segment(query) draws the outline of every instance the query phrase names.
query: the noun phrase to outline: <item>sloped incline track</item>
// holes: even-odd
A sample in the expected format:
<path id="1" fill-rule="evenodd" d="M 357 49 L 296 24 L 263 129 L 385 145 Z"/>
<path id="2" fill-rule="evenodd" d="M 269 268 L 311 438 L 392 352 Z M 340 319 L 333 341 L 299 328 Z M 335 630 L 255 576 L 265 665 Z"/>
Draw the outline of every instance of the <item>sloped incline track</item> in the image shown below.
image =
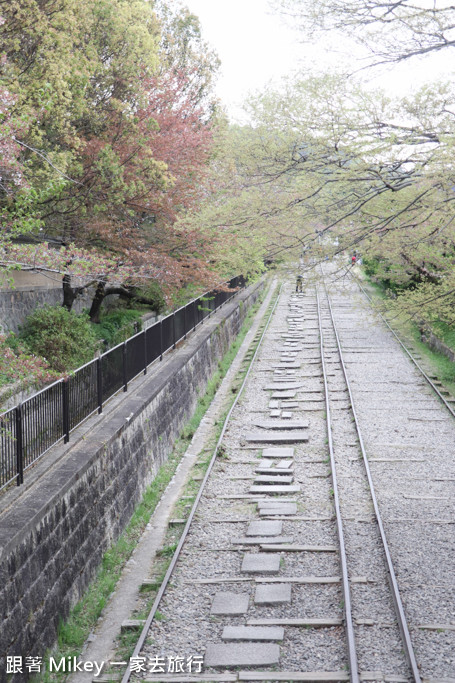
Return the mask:
<path id="1" fill-rule="evenodd" d="M 288 293 L 281 297 L 257 349 L 249 374 L 225 423 L 222 435 L 224 456 L 212 460 L 174 558 L 150 614 L 123 680 L 164 681 L 387 681 L 397 683 L 421 680 L 403 614 L 398 620 L 394 606 L 398 600 L 390 592 L 387 579 L 390 575 L 366 478 L 348 391 L 327 296 L 312 291 L 300 296 Z M 163 619 L 155 619 L 158 606 Z"/>

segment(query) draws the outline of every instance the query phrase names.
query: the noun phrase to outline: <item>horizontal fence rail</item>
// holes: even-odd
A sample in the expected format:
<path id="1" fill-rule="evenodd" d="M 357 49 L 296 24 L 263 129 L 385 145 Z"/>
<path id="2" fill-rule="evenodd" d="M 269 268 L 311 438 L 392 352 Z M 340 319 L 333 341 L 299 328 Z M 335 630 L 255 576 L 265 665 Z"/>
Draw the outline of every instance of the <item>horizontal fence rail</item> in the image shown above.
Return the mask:
<path id="1" fill-rule="evenodd" d="M 72 431 L 95 412 L 102 413 L 104 403 L 120 390 L 127 391 L 128 383 L 141 374 L 146 373 L 149 365 L 158 359 L 162 359 L 165 352 L 174 347 L 202 322 L 246 284 L 243 276 L 238 276 L 223 284 L 231 291 L 216 289 L 194 300 L 73 372 L 67 377 L 52 384 L 6 412 L 0 414 L 0 490 L 15 482 L 19 485 L 23 483 L 25 471 L 59 441 L 68 442 Z"/>

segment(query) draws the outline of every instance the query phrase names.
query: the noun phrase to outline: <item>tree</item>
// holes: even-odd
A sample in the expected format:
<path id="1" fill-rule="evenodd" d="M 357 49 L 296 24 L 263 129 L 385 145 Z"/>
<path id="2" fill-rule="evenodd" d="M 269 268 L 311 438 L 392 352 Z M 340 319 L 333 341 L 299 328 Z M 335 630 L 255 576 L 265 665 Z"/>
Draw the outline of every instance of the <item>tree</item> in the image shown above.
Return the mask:
<path id="1" fill-rule="evenodd" d="M 157 23 L 146 0 L 68 0 L 63 3 L 55 0 L 13 0 L 2 4 L 4 22 L 0 30 L 0 49 L 5 61 L 1 82 L 14 98 L 13 116 L 28 123 L 27 130 L 15 141 L 20 146 L 24 180 L 33 189 L 34 205 L 29 206 L 29 213 L 42 218 L 45 229 L 53 212 L 53 199 L 68 187 L 81 187 L 79 152 L 92 136 L 100 133 L 115 111 L 129 117 L 139 101 L 140 91 L 137 80 L 137 71 L 151 75 L 157 64 Z M 15 204 L 6 206 L 14 212 Z M 24 230 L 30 228 L 24 220 Z"/>
<path id="2" fill-rule="evenodd" d="M 17 140 L 27 134 L 30 124 L 26 116 L 20 116 L 16 111 L 17 97 L 8 90 L 4 85 L 0 83 L 0 153 L 2 161 L 0 167 L 0 218 L 3 224 L 3 231 L 14 235 L 17 221 L 21 226 L 24 211 L 30 198 L 29 187 L 24 178 L 25 168 L 21 158 L 22 147 Z M 4 53 L 0 58 L 4 70 L 8 69 L 9 65 L 7 57 Z M 5 24 L 5 19 L 0 16 L 0 27 Z M 15 209 L 10 211 L 13 204 Z M 26 218 L 30 221 L 30 217 Z"/>
<path id="3" fill-rule="evenodd" d="M 204 110 L 207 119 L 212 119 L 218 108 L 218 103 L 213 91 L 214 82 L 221 64 L 219 59 L 215 52 L 203 39 L 199 19 L 178 1 L 174 0 L 171 6 L 163 0 L 156 0 L 154 8 L 160 22 L 160 74 L 170 72 L 188 74 L 190 77 L 187 84 L 187 89 L 191 91 L 191 97 L 194 105 Z"/>
<path id="4" fill-rule="evenodd" d="M 111 294 L 118 294 L 124 298 L 155 307 L 159 297 L 145 295 L 142 290 L 147 290 L 148 284 L 158 282 L 168 302 L 170 302 L 174 290 L 190 283 L 200 287 L 208 285 L 215 286 L 219 281 L 219 275 L 207 267 L 197 256 L 197 246 L 188 233 L 187 238 L 188 253 L 179 253 L 179 258 L 168 254 L 169 244 L 162 250 L 150 248 L 147 252 L 132 251 L 125 262 L 113 254 L 102 254 L 97 250 L 80 249 L 73 245 L 57 249 L 47 244 L 0 244 L 0 267 L 7 271 L 18 269 L 45 273 L 48 277 L 62 281 L 64 293 L 64 307 L 70 310 L 77 296 L 89 290 L 94 291 L 90 315 L 92 322 L 99 322 L 100 307 L 105 297 Z M 183 241 L 179 241 L 178 248 L 183 252 Z"/>
<path id="5" fill-rule="evenodd" d="M 438 52 L 455 46 L 455 8 L 452 3 L 439 0 L 275 0 L 274 4 L 285 14 L 298 21 L 299 28 L 305 36 L 313 36 L 315 31 L 339 31 L 350 36 L 367 48 L 373 64 L 399 62 L 420 55 Z"/>
<path id="6" fill-rule="evenodd" d="M 145 210 L 155 215 L 167 190 L 173 188 L 166 201 L 165 211 L 172 215 L 173 196 L 177 208 L 185 207 L 190 192 L 182 204 L 176 181 L 186 177 L 186 186 L 206 161 L 210 134 L 208 120 L 214 109 L 213 77 L 219 65 L 217 58 L 202 40 L 198 20 L 185 9 L 172 13 L 163 1 L 159 3 L 161 34 L 158 20 L 147 0 L 69 0 L 62 4 L 55 0 L 14 0 L 6 6 L 0 46 L 8 60 L 3 79 L 13 94 L 16 111 L 32 120 L 28 132 L 19 141 L 26 176 L 38 195 L 35 210 L 42 218 L 47 236 L 62 236 L 65 241 L 77 241 L 79 226 L 117 211 L 122 222 Z M 52 184 L 54 191 L 43 193 Z M 194 158 L 187 158 L 190 147 Z"/>
<path id="7" fill-rule="evenodd" d="M 209 173 L 202 188 L 202 197 L 195 211 L 187 213 L 179 219 L 177 226 L 191 229 L 195 226 L 201 226 L 200 231 L 212 241 L 209 256 L 211 265 L 216 263 L 221 272 L 232 274 L 241 273 L 252 276 L 264 270 L 265 264 L 278 259 L 285 253 L 284 234 L 290 229 L 284 225 L 280 215 L 282 205 L 266 183 L 252 176 L 250 164 L 255 132 L 251 127 L 230 126 L 225 128 L 216 136 L 214 153 L 211 160 Z"/>
<path id="8" fill-rule="evenodd" d="M 236 205 L 230 207 L 231 221 L 256 229 L 261 223 L 271 249 L 299 248 L 318 242 L 320 235 L 331 235 L 325 246 L 333 245 L 332 251 L 351 248 L 378 234 L 385 245 L 390 236 L 403 236 L 403 242 L 409 241 L 409 232 L 413 230 L 423 239 L 423 230 L 428 239 L 450 232 L 454 180 L 452 156 L 454 93 L 448 85 L 438 84 L 423 89 L 415 99 L 392 100 L 381 93 L 364 92 L 356 83 L 334 76 L 289 81 L 280 91 L 267 93 L 250 101 L 249 109 L 252 125 L 243 131 L 236 144 L 235 168 L 239 179 L 236 187 L 243 187 Z"/>
<path id="9" fill-rule="evenodd" d="M 5 244 L 4 267 L 52 268 L 63 277 L 64 305 L 70 309 L 76 296 L 90 285 L 96 287 L 91 319 L 97 319 L 103 298 L 114 290 L 126 297 L 140 297 L 139 288 L 151 278 L 158 282 L 169 301 L 173 290 L 191 283 L 204 288 L 223 279 L 209 255 L 213 238 L 195 222 L 190 229 L 173 227 L 177 217 L 200 202 L 204 176 L 212 146 L 212 115 L 215 108 L 211 83 L 219 62 L 202 40 L 197 19 L 186 11 L 172 12 L 161 2 L 159 22 L 148 0 L 14 0 L 5 8 L 0 47 L 6 57 L 3 81 L 11 90 L 11 116 L 20 114 L 23 124 L 20 136 L 8 137 L 29 192 L 27 201 L 17 195 L 3 198 L 3 209 L 22 232 L 42 230 L 37 241 L 51 238 L 65 246 L 59 252 L 42 247 L 24 247 L 20 254 L 14 245 Z M 78 273 L 82 259 L 86 259 L 90 272 Z"/>

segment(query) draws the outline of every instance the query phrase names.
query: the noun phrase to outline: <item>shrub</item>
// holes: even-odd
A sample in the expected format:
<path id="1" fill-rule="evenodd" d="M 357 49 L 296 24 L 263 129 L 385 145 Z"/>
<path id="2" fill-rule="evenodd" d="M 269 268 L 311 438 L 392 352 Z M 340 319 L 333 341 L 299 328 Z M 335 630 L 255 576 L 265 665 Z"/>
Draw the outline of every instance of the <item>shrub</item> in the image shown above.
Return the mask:
<path id="1" fill-rule="evenodd" d="M 142 328 L 142 311 L 131 309 L 119 308 L 106 313 L 102 313 L 100 323 L 93 325 L 93 331 L 95 336 L 99 339 L 104 341 L 108 349 L 124 341 L 134 334 Z"/>
<path id="2" fill-rule="evenodd" d="M 20 382 L 21 389 L 27 386 L 35 386 L 39 388 L 43 385 L 56 379 L 58 375 L 50 369 L 49 363 L 43 359 L 29 353 L 27 349 L 19 341 L 16 336 L 12 334 L 8 337 L 0 333 L 0 387 L 10 384 Z"/>
<path id="3" fill-rule="evenodd" d="M 165 297 L 159 283 L 155 280 L 151 280 L 147 285 L 139 289 L 139 294 L 152 302 L 148 306 L 149 310 L 150 308 L 158 313 L 162 313 L 166 309 L 167 305 Z"/>
<path id="4" fill-rule="evenodd" d="M 75 369 L 92 359 L 99 344 L 93 332 L 92 327 L 86 314 L 78 315 L 62 307 L 45 306 L 28 317 L 19 335 L 30 351 L 34 354 L 44 357 L 52 369 L 63 372 Z"/>

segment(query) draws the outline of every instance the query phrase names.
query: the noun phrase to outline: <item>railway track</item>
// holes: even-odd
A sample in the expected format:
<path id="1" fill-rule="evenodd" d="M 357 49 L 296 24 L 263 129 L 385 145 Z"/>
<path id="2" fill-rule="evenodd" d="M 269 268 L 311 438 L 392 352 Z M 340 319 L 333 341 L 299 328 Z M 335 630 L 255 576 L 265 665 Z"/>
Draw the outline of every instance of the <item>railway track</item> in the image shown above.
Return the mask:
<path id="1" fill-rule="evenodd" d="M 434 629 L 423 629 L 416 613 L 414 591 L 421 578 L 418 571 L 411 577 L 399 541 L 407 551 L 408 535 L 403 526 L 405 515 L 393 524 L 396 508 L 387 504 L 382 471 L 372 472 L 365 442 L 373 442 L 369 429 L 365 438 L 362 431 L 372 413 L 357 410 L 359 382 L 355 358 L 366 353 L 386 369 L 388 350 L 379 338 L 375 344 L 371 324 L 359 321 L 358 307 L 352 303 L 352 283 L 347 296 L 329 293 L 322 285 L 297 295 L 284 288 L 268 321 L 246 378 L 224 425 L 217 448 L 190 513 L 175 554 L 145 624 L 122 682 L 137 681 L 328 681 L 386 681 L 390 683 L 454 683 L 450 650 L 455 629 L 444 629 L 449 638 L 437 652 L 434 647 Z M 407 582 L 403 601 L 394 565 L 395 556 Z M 377 475 L 381 490 L 379 503 L 375 489 Z M 410 458 L 407 466 L 414 470 L 416 459 Z M 385 500 L 386 521 L 380 514 Z M 427 519 L 418 525 L 421 534 Z M 391 530 L 392 544 L 386 540 Z"/>

